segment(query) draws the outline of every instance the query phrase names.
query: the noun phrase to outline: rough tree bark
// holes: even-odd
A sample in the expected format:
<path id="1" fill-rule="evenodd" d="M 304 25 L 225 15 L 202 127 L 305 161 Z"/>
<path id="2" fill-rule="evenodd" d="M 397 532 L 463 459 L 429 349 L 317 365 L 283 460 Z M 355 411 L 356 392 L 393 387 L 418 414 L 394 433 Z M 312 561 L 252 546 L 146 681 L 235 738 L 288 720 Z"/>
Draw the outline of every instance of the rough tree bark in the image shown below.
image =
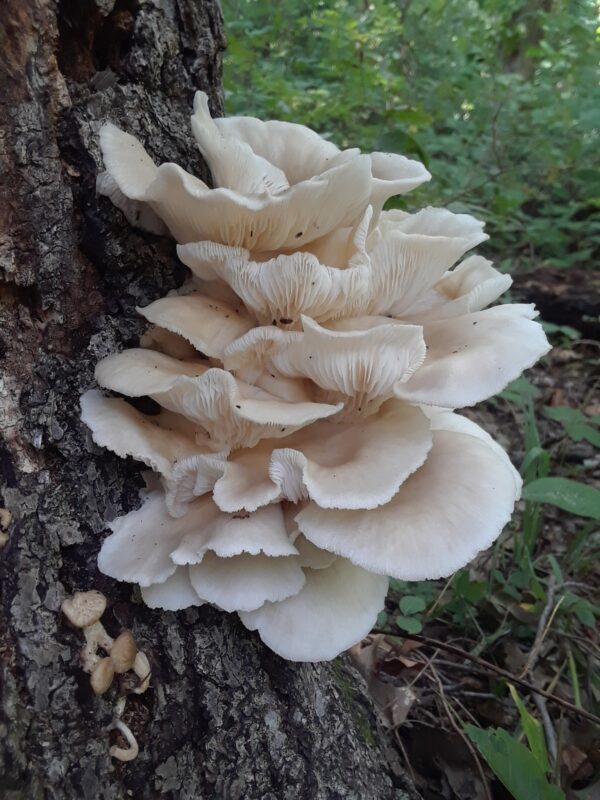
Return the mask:
<path id="1" fill-rule="evenodd" d="M 78 418 L 78 396 L 93 383 L 93 366 L 100 356 L 136 343 L 143 326 L 134 309 L 155 299 L 183 280 L 171 240 L 134 232 L 109 202 L 95 195 L 95 178 L 100 162 L 96 132 L 107 118 L 141 136 L 153 156 L 174 162 L 207 177 L 190 137 L 188 119 L 194 90 L 208 91 L 214 112 L 222 112 L 221 77 L 222 17 L 214 0 L 6 0 L 0 6 L 2 105 L 0 237 L 0 504 L 11 513 L 0 512 L 0 577 L 3 615 L 0 619 L 0 794 L 1 800 L 151 798 L 356 798 L 360 800 L 415 797 L 380 735 L 360 679 L 344 659 L 328 665 L 291 665 L 269 653 L 231 617 L 207 608 L 174 614 L 152 612 L 141 604 L 138 593 L 97 573 L 96 558 L 107 520 L 137 505 L 141 469 L 95 448 Z M 83 638 L 60 615 L 61 600 L 68 594 L 95 587 L 110 599 L 104 621 L 112 635 L 130 627 L 152 663 L 152 689 L 129 697 L 124 717 L 140 743 L 139 757 L 126 765 L 112 760 L 107 750 L 117 737 L 109 730 L 119 686 L 97 699 L 77 659 Z"/>

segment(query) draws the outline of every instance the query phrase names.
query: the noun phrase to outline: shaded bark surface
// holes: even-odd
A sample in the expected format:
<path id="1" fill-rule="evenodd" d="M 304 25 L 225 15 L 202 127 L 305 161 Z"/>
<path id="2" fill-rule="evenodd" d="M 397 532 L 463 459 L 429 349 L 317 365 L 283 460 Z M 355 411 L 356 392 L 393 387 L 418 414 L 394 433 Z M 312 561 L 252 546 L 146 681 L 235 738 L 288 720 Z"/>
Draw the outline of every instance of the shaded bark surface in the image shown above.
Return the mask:
<path id="1" fill-rule="evenodd" d="M 108 201 L 95 195 L 95 180 L 100 164 L 97 133 L 107 118 L 140 137 L 157 160 L 174 160 L 202 177 L 208 177 L 189 135 L 189 115 L 194 90 L 207 90 L 214 113 L 222 113 L 221 76 L 222 18 L 215 0 L 5 0 L 0 6 L 1 105 L 0 296 L 0 504 L 12 515 L 0 514 L 0 569 L 2 613 L 0 620 L 0 794 L 1 800 L 151 798 L 355 798 L 359 800 L 415 797 L 379 733 L 360 679 L 344 659 L 325 665 L 292 665 L 271 654 L 233 618 L 206 607 L 176 614 L 149 611 L 131 586 L 117 583 L 98 573 L 95 559 L 109 519 L 139 504 L 140 466 L 96 449 L 78 417 L 78 395 L 92 384 L 96 360 L 115 350 L 136 345 L 143 326 L 134 309 L 163 295 L 184 278 L 171 240 L 135 232 Z M 128 688 L 124 677 L 101 699 L 94 696 L 78 661 L 83 635 L 67 625 L 59 609 L 65 595 L 94 588 L 104 592 L 110 603 L 103 620 L 112 636 L 129 627 L 152 663 L 152 688 L 143 695 L 130 695 L 123 718 L 140 742 L 139 758 L 125 765 L 112 759 L 107 750 L 118 739 L 110 727 L 117 696 Z"/>

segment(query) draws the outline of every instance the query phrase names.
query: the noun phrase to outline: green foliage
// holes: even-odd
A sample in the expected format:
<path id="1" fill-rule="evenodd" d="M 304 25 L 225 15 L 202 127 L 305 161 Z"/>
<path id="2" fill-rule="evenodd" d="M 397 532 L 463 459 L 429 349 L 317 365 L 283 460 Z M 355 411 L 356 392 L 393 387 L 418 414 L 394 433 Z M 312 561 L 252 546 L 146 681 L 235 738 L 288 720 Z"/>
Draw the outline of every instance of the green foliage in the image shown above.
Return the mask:
<path id="1" fill-rule="evenodd" d="M 549 783 L 546 776 L 547 761 L 540 763 L 540 753 L 535 754 L 503 729 L 484 730 L 471 725 L 465 725 L 465 731 L 487 762 L 494 773 L 504 785 L 515 800 L 564 800 L 565 796 L 560 788 Z"/>
<path id="2" fill-rule="evenodd" d="M 525 505 L 520 528 L 514 530 L 512 548 L 507 550 L 497 543 L 486 579 L 474 578 L 468 567 L 461 570 L 444 584 L 438 581 L 405 582 L 396 580 L 390 582 L 390 595 L 398 604 L 400 614 L 382 614 L 378 627 L 395 627 L 407 633 L 418 633 L 429 622 L 437 620 L 476 639 L 472 652 L 479 655 L 508 634 L 528 641 L 534 636 L 537 620 L 547 601 L 547 582 L 551 575 L 557 587 L 563 587 L 570 580 L 569 573 L 582 576 L 587 564 L 593 563 L 599 542 L 591 533 L 594 522 L 600 516 L 600 491 L 571 478 L 550 475 L 558 464 L 552 462 L 551 453 L 541 445 L 535 406 L 540 394 L 528 379 L 521 377 L 510 384 L 493 403 L 498 407 L 507 406 L 520 414 L 524 436 L 524 456 L 520 470 L 524 480 L 523 498 Z M 544 505 L 551 505 L 590 521 L 583 526 L 559 561 L 553 554 L 537 556 Z M 582 633 L 585 628 L 594 629 L 600 616 L 600 607 L 575 592 L 562 588 L 556 594 L 556 617 L 553 625 L 566 632 Z M 600 419 L 566 406 L 544 407 L 544 416 L 561 427 L 565 438 L 577 442 L 584 440 L 595 446 Z"/>
<path id="3" fill-rule="evenodd" d="M 509 690 L 512 698 L 518 710 L 523 730 L 528 742 L 529 747 L 537 762 L 542 772 L 547 775 L 550 771 L 550 767 L 546 745 L 542 727 L 540 722 L 529 712 L 514 686 L 509 683 Z"/>
<path id="4" fill-rule="evenodd" d="M 229 44 L 225 62 L 226 109 L 229 114 L 252 114 L 303 122 L 341 145 L 402 152 L 425 161 L 435 179 L 407 202 L 450 206 L 453 210 L 470 212 L 487 221 L 492 240 L 483 248 L 502 265 L 544 263 L 560 267 L 591 264 L 600 251 L 600 171 L 592 169 L 597 160 L 600 119 L 600 93 L 597 80 L 597 12 L 595 0 L 559 1 L 500 0 L 359 0 L 283 0 L 272 5 L 256 0 L 223 0 Z"/>
<path id="5" fill-rule="evenodd" d="M 423 596 L 416 594 L 406 594 L 401 597 L 398 603 L 401 614 L 395 617 L 395 625 L 402 630 L 410 634 L 419 634 L 423 627 L 422 618 L 422 612 L 424 612 L 427 606 L 427 601 Z"/>
<path id="6" fill-rule="evenodd" d="M 558 406 L 556 407 L 544 407 L 544 415 L 548 418 L 560 422 L 564 427 L 565 433 L 572 441 L 579 442 L 585 439 L 596 447 L 600 448 L 600 415 L 589 416 L 580 410 L 565 406 Z"/>
<path id="7" fill-rule="evenodd" d="M 560 477 L 546 477 L 534 481 L 524 486 L 523 497 L 527 500 L 537 503 L 548 503 L 571 513 L 597 520 L 600 520 L 600 491 L 594 487 L 572 480 Z"/>

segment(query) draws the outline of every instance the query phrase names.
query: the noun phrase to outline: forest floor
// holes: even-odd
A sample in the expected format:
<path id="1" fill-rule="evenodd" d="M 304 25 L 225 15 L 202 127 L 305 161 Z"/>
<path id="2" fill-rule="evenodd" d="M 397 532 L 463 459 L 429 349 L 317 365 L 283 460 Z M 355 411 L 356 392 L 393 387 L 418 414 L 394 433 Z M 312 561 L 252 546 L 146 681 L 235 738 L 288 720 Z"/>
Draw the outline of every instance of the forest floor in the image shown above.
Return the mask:
<path id="1" fill-rule="evenodd" d="M 367 680 L 383 720 L 425 800 L 509 800 L 512 796 L 498 776 L 521 785 L 518 796 L 539 800 L 598 800 L 600 796 L 600 595 L 600 537 L 597 520 L 569 483 L 565 494 L 556 496 L 556 505 L 520 500 L 514 519 L 495 546 L 449 580 L 406 584 L 392 580 L 385 613 L 380 619 L 380 629 L 353 650 L 353 658 Z M 554 350 L 499 397 L 467 413 L 504 446 L 528 483 L 549 475 L 600 487 L 600 342 L 595 338 L 598 308 L 598 298 L 589 286 L 565 290 L 561 275 L 555 286 L 546 280 L 540 299 L 535 280 L 517 282 L 516 299 L 546 304 Z M 482 744 L 469 726 L 502 731 Z"/>

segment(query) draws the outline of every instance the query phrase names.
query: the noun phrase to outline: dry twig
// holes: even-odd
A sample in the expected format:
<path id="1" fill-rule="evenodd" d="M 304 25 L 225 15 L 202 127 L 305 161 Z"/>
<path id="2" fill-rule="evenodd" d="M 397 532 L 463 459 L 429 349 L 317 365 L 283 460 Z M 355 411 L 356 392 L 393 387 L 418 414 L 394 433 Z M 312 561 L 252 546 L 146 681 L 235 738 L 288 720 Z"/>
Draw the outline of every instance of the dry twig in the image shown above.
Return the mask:
<path id="1" fill-rule="evenodd" d="M 402 637 L 389 631 L 374 629 L 371 633 L 378 633 L 394 638 L 402 638 L 419 642 L 428 647 L 435 648 L 448 652 L 470 661 L 475 664 L 483 670 L 492 672 L 529 691 L 540 695 L 575 714 L 579 715 L 600 726 L 600 717 L 536 686 L 512 674 L 511 672 L 471 654 L 458 647 L 418 634 L 412 634 Z"/>

